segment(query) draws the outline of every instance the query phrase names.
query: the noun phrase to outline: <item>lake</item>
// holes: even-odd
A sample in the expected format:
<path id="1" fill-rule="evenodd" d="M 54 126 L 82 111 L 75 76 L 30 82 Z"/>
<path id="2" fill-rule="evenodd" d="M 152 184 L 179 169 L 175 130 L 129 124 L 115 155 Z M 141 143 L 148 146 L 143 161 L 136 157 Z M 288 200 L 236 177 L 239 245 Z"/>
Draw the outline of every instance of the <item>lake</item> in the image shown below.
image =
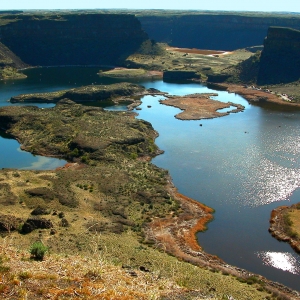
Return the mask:
<path id="1" fill-rule="evenodd" d="M 277 281 L 298 290 L 300 285 L 300 258 L 288 244 L 275 240 L 268 232 L 270 212 L 274 208 L 281 205 L 289 205 L 300 201 L 300 134 L 300 112 L 293 109 L 279 109 L 275 106 L 260 107 L 249 103 L 240 96 L 222 91 L 215 91 L 197 83 L 185 84 L 176 84 L 142 80 L 141 84 L 148 88 L 152 87 L 174 95 L 182 95 L 197 93 L 217 92 L 219 95 L 214 98 L 224 102 L 231 101 L 245 106 L 245 111 L 220 118 L 195 121 L 183 121 L 173 118 L 181 110 L 158 103 L 162 97 L 147 96 L 143 98 L 142 109 L 137 111 L 138 117 L 149 121 L 159 133 L 156 143 L 165 153 L 153 159 L 153 163 L 170 171 L 174 183 L 180 192 L 215 209 L 214 220 L 208 224 L 208 230 L 197 235 L 199 243 L 205 251 L 218 256 L 228 263 L 262 275 L 273 281 Z M 0 82 L 0 105 L 11 105 L 7 101 L 11 96 L 26 93 L 60 90 L 90 84 L 111 83 L 121 81 L 97 77 L 98 68 L 67 68 L 46 68 L 26 70 L 28 79 Z M 24 167 L 18 160 L 19 151 L 2 150 L 5 145 L 11 142 L 15 143 L 12 148 L 18 148 L 17 142 L 10 139 L 0 138 L 1 153 L 9 152 L 7 159 L 0 158 L 0 168 L 6 163 L 5 167 Z M 36 157 L 36 166 L 40 158 Z M 34 161 L 26 165 L 33 166 Z"/>

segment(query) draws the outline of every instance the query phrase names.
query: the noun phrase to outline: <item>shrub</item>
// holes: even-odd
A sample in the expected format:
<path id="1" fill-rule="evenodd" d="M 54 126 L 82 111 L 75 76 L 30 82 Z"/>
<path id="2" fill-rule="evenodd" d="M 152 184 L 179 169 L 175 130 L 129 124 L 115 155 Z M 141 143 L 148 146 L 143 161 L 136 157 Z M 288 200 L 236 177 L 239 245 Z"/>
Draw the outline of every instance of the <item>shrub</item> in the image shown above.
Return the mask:
<path id="1" fill-rule="evenodd" d="M 37 260 L 43 260 L 45 254 L 48 250 L 48 246 L 47 248 L 42 242 L 38 241 L 32 244 L 29 251 L 31 255 L 31 257 Z"/>

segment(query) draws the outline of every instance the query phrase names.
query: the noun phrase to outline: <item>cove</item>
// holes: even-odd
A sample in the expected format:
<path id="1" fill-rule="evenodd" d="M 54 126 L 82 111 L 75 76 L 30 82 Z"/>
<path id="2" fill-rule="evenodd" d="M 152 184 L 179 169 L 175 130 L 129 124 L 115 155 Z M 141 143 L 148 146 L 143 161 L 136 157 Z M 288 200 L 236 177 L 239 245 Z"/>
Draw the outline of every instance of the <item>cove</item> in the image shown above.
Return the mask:
<path id="1" fill-rule="evenodd" d="M 180 192 L 215 209 L 214 220 L 208 224 L 208 231 L 198 234 L 199 243 L 207 253 L 215 254 L 228 263 L 262 275 L 271 280 L 277 281 L 299 291 L 300 258 L 288 244 L 275 240 L 268 232 L 270 211 L 275 207 L 282 205 L 289 205 L 300 201 L 299 187 L 300 183 L 300 135 L 300 112 L 292 109 L 281 111 L 271 106 L 265 107 L 250 105 L 242 97 L 222 91 L 215 91 L 197 83 L 185 84 L 176 84 L 145 80 L 140 83 L 147 88 L 152 87 L 171 94 L 180 95 L 217 92 L 216 99 L 226 102 L 231 101 L 245 106 L 245 111 L 220 118 L 197 121 L 183 121 L 173 118 L 179 109 L 162 105 L 158 101 L 161 97 L 146 96 L 142 100 L 141 110 L 137 110 L 138 118 L 148 120 L 159 133 L 156 144 L 166 152 L 151 161 L 158 166 L 169 170 L 174 183 Z M 31 92 L 51 91 L 89 84 L 117 82 L 121 80 L 113 80 L 97 77 L 98 68 L 45 68 L 27 70 L 28 79 L 11 82 L 0 82 L 0 105 L 10 105 L 6 100 L 13 95 Z"/>
<path id="2" fill-rule="evenodd" d="M 3 132 L 0 131 L 0 147 L 1 151 L 0 160 L 0 168 L 26 169 L 35 170 L 50 170 L 59 167 L 63 166 L 67 161 L 59 159 L 40 156 L 35 156 L 28 152 L 21 150 L 18 142 L 7 135 Z"/>

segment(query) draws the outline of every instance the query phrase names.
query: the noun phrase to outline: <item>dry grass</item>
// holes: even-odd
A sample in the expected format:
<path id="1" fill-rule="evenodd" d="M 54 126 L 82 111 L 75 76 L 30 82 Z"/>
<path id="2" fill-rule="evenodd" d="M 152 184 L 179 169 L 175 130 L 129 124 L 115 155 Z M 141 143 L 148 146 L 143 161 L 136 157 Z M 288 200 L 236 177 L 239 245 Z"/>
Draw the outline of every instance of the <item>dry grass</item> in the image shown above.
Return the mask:
<path id="1" fill-rule="evenodd" d="M 201 78 L 205 79 L 207 74 L 213 73 L 217 73 L 226 68 L 234 65 L 248 58 L 253 54 L 247 51 L 241 50 L 234 51 L 224 55 L 224 51 L 206 50 L 197 49 L 177 48 L 170 47 L 165 44 L 160 44 L 164 51 L 159 55 L 134 54 L 128 57 L 125 63 L 125 67 L 136 68 L 143 68 L 149 70 L 157 70 L 161 71 L 166 70 L 191 70 L 201 74 Z"/>
<path id="2" fill-rule="evenodd" d="M 299 238 L 300 236 L 300 210 L 298 209 L 293 209 L 288 213 L 289 215 L 289 217 L 292 223 L 291 228 L 292 231 L 296 233 Z"/>
<path id="3" fill-rule="evenodd" d="M 14 239 L 10 237 L 1 239 L 0 256 L 3 261 L 2 265 L 8 268 L 1 272 L 0 299 L 132 299 L 228 299 L 229 295 L 236 299 L 263 299 L 269 294 L 257 290 L 256 287 L 241 283 L 231 276 L 226 276 L 219 272 L 213 272 L 190 265 L 164 253 L 139 244 L 133 234 L 127 233 L 120 235 L 95 235 L 91 238 L 85 255 L 74 254 L 68 255 L 51 253 L 45 256 L 44 261 L 34 261 L 29 259 L 29 253 L 26 249 L 19 247 L 14 247 Z"/>
<path id="4" fill-rule="evenodd" d="M 75 299 L 157 299 L 161 294 L 170 292 L 174 290 L 181 291 L 180 287 L 170 280 L 160 278 L 154 273 L 144 272 L 137 270 L 130 270 L 109 264 L 96 247 L 90 256 L 84 257 L 77 255 L 68 256 L 56 255 L 50 255 L 44 261 L 40 262 L 30 260 L 27 251 L 18 251 L 11 246 L 9 238 L 3 240 L 0 250 L 1 257 L 5 257 L 5 266 L 9 267 L 9 271 L 2 273 L 2 280 L 0 286 L 0 297 L 3 299 Z"/>

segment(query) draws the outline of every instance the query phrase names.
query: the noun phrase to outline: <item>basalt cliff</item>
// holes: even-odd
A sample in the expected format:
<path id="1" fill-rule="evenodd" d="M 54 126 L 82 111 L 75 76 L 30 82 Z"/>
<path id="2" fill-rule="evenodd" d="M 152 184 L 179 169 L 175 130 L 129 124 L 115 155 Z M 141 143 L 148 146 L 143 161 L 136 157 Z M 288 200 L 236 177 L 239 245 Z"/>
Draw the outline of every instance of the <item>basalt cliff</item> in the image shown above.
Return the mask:
<path id="1" fill-rule="evenodd" d="M 291 28 L 300 29 L 300 19 L 298 15 L 268 14 L 263 15 L 258 13 L 248 14 L 237 13 L 197 12 L 172 12 L 164 11 L 159 13 L 155 12 L 146 14 L 142 12 L 138 16 L 143 28 L 148 34 L 150 38 L 160 42 L 165 42 L 172 46 L 180 47 L 206 49 L 223 50 L 233 50 L 258 45 L 262 45 L 264 39 L 270 26 L 291 27 Z"/>
<path id="2" fill-rule="evenodd" d="M 33 66 L 78 65 L 115 65 L 121 59 L 136 51 L 144 41 L 148 39 L 147 34 L 142 30 L 141 25 L 137 18 L 133 15 L 107 14 L 88 14 L 72 13 L 74 14 L 11 15 L 5 15 L 0 18 L 0 36 L 1 42 L 26 63 Z"/>
<path id="3" fill-rule="evenodd" d="M 266 38 L 264 41 L 264 48 L 261 54 L 260 63 L 257 81 L 260 84 L 273 84 L 290 82 L 298 80 L 300 77 L 300 55 L 299 51 L 300 47 L 300 31 L 289 28 L 270 27 Z"/>

